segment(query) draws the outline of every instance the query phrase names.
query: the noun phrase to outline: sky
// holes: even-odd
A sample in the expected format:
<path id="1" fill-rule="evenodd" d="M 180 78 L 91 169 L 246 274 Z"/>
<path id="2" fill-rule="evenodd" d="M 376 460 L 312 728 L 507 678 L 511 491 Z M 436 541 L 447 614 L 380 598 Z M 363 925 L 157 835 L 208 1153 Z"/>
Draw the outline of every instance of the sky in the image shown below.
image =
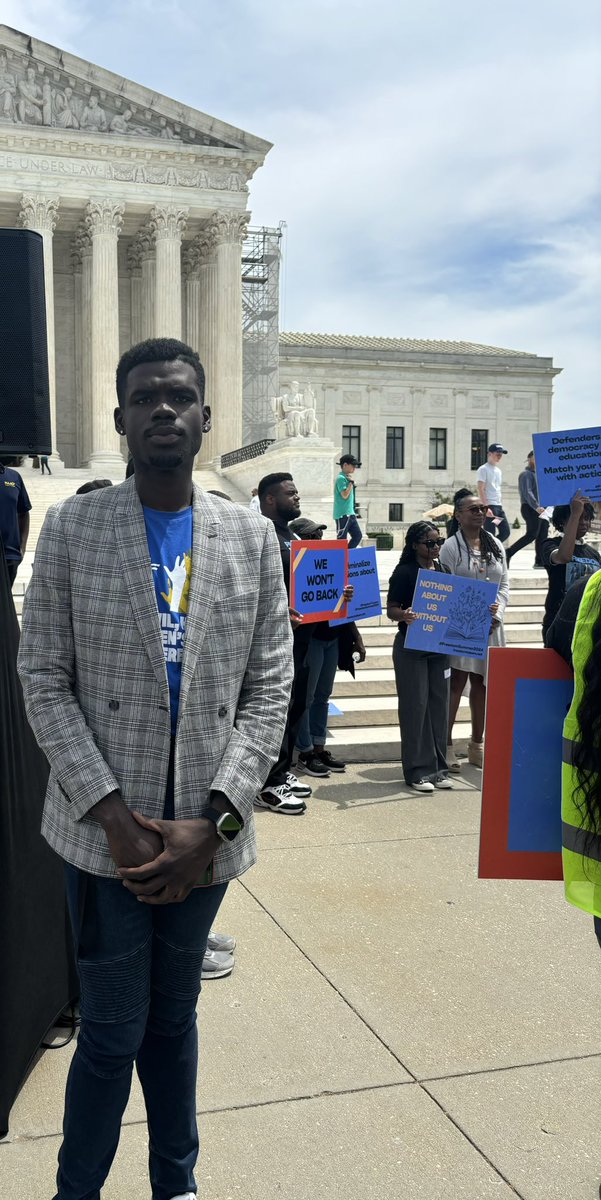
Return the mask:
<path id="1" fill-rule="evenodd" d="M 286 223 L 282 329 L 463 340 L 508 347 L 552 357 L 563 370 L 555 382 L 554 428 L 599 423 L 601 296 L 600 184 L 601 100 L 601 7 L 597 0 L 509 0 L 494 5 L 475 0 L 276 0 L 85 0 L 2 0 L 2 21 L 275 143 L 250 187 L 253 225 Z"/>

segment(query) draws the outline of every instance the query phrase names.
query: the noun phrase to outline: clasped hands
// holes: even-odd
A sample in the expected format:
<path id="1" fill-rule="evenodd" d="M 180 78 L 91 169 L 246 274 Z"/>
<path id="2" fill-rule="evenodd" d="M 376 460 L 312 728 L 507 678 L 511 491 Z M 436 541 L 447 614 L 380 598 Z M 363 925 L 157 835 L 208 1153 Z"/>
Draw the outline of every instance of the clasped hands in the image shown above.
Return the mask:
<path id="1" fill-rule="evenodd" d="M 110 852 L 124 886 L 141 902 L 154 905 L 182 902 L 198 884 L 221 844 L 213 822 L 203 818 L 173 821 L 148 818 L 137 812 L 131 812 L 117 793 L 112 793 L 97 805 L 92 813 L 102 826 L 106 835 Z"/>

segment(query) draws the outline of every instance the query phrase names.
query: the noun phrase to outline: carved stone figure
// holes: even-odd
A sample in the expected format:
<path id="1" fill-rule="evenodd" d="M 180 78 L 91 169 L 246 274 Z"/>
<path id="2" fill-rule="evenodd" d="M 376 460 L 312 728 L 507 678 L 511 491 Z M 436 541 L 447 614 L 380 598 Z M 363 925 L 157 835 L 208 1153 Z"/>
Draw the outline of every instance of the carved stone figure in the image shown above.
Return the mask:
<path id="1" fill-rule="evenodd" d="M 133 116 L 131 109 L 127 108 L 122 115 L 116 114 L 112 119 L 109 127 L 111 132 L 125 135 L 129 133 L 129 124 Z"/>
<path id="2" fill-rule="evenodd" d="M 105 111 L 100 107 L 97 95 L 92 94 L 89 98 L 88 103 L 83 111 L 81 119 L 81 128 L 97 132 L 107 132 L 107 123 Z"/>
<path id="3" fill-rule="evenodd" d="M 36 84 L 36 71 L 32 68 L 28 68 L 24 79 L 19 80 L 18 88 L 19 96 L 17 106 L 18 116 L 21 123 L 41 125 L 43 121 L 43 104 L 42 89 Z"/>
<path id="4" fill-rule="evenodd" d="M 175 133 L 171 126 L 167 124 L 164 118 L 161 118 L 160 124 L 161 124 L 160 138 L 167 140 L 181 140 Z M 154 133 L 153 131 L 153 136 L 157 136 Z"/>
<path id="5" fill-rule="evenodd" d="M 299 381 L 292 381 L 291 389 L 286 389 L 280 397 L 274 398 L 272 404 L 278 425 L 278 438 L 318 435 L 318 423 L 315 411 L 315 396 L 309 383 L 305 389 L 304 393 L 299 392 Z"/>
<path id="6" fill-rule="evenodd" d="M 49 126 L 53 125 L 53 92 L 49 80 L 44 80 L 42 87 L 42 119 L 44 125 Z"/>
<path id="7" fill-rule="evenodd" d="M 17 121 L 17 112 L 15 99 L 17 92 L 16 78 L 10 71 L 6 54 L 2 53 L 0 56 L 0 119 L 15 122 Z"/>
<path id="8" fill-rule="evenodd" d="M 56 91 L 54 103 L 55 123 L 59 128 L 67 129 L 72 128 L 79 129 L 79 121 L 75 111 L 75 107 L 73 97 L 73 91 L 71 87 L 66 87 L 64 92 Z"/>

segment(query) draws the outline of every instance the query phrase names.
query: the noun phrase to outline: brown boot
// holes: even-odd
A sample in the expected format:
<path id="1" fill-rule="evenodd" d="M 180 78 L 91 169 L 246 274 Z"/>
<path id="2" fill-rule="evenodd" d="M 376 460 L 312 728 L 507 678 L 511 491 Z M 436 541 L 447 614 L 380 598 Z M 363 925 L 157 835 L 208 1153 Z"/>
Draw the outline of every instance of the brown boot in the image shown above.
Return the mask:
<path id="1" fill-rule="evenodd" d="M 470 741 L 468 744 L 468 762 L 473 765 L 479 768 L 483 768 L 483 743 Z"/>

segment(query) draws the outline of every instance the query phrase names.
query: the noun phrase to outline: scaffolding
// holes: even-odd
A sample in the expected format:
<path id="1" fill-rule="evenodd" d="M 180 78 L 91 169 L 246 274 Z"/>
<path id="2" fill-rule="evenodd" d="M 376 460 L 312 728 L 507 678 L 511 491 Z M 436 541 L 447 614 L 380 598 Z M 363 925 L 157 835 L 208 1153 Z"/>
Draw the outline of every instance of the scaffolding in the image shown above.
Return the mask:
<path id="1" fill-rule="evenodd" d="M 271 401 L 279 394 L 279 290 L 281 225 L 279 228 L 250 228 L 242 248 L 243 359 L 243 444 L 247 445 L 275 437 L 275 418 Z"/>

